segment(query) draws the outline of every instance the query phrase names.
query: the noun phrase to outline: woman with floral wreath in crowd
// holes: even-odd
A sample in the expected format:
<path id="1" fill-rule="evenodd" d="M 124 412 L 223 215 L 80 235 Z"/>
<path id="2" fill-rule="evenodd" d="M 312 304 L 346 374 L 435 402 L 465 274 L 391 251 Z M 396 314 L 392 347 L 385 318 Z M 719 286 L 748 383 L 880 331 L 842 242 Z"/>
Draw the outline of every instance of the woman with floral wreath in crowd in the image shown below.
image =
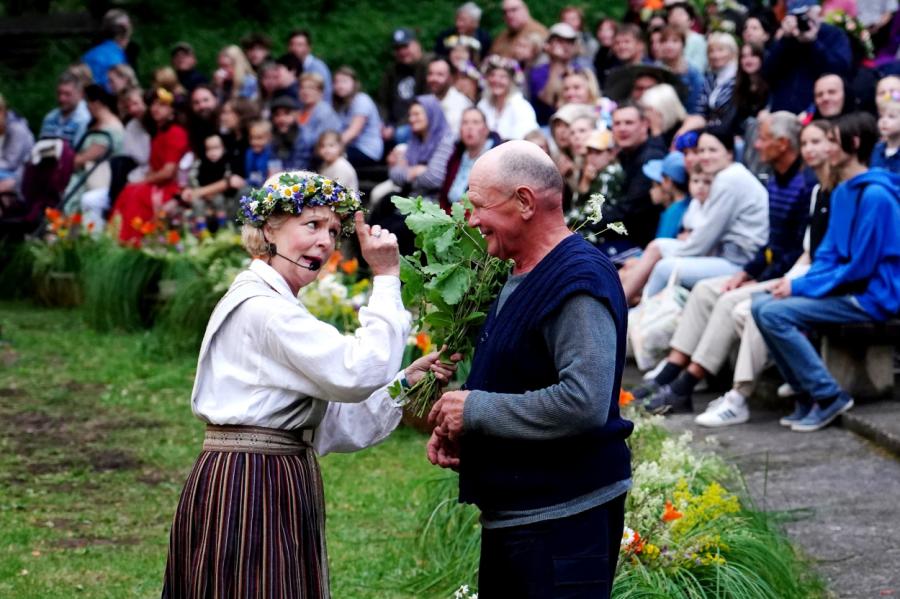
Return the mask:
<path id="1" fill-rule="evenodd" d="M 358 193 L 324 177 L 303 170 L 272 176 L 263 187 L 241 199 L 242 243 L 254 261 L 237 277 L 212 314 L 201 347 L 191 402 L 194 414 L 207 424 L 203 449 L 186 482 L 174 517 L 162 596 L 166 598 L 246 597 L 325 598 L 330 596 L 324 525 L 324 496 L 316 454 L 360 449 L 378 443 L 398 425 L 402 411 L 389 397 L 385 386 L 395 380 L 412 385 L 430 370 L 445 383 L 454 367 L 441 364 L 436 351 L 399 370 L 411 322 L 400 298 L 399 257 L 396 235 L 379 227 L 364 225 Z M 354 222 L 362 253 L 374 273 L 371 299 L 359 312 L 360 326 L 352 337 L 315 318 L 297 299 L 298 290 L 317 279 L 317 270 L 328 260 L 342 231 L 352 231 Z"/>
<path id="2" fill-rule="evenodd" d="M 485 114 L 489 128 L 505 140 L 514 139 L 522 139 L 528 133 L 538 128 L 535 112 L 520 90 L 524 80 L 518 62 L 495 54 L 486 57 L 482 69 L 487 85 L 486 94 L 476 106 Z"/>

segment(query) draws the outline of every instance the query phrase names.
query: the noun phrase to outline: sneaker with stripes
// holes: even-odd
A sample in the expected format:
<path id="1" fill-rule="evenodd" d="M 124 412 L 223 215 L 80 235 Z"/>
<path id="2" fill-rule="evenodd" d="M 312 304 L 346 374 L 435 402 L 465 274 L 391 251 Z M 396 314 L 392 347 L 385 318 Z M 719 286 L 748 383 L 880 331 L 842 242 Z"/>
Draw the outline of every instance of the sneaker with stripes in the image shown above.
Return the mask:
<path id="1" fill-rule="evenodd" d="M 705 412 L 695 417 L 695 424 L 706 427 L 721 427 L 744 423 L 749 420 L 749 411 L 746 400 L 738 391 L 732 389 L 719 398 L 710 403 Z"/>

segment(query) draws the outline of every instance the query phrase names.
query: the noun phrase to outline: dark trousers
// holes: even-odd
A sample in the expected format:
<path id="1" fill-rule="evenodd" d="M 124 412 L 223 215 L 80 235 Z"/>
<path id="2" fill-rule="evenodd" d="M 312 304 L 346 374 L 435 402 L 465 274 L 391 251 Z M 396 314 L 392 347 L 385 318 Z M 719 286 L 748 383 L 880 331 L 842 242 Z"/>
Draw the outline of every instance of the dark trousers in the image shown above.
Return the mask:
<path id="1" fill-rule="evenodd" d="M 573 516 L 516 527 L 482 530 L 482 539 L 478 592 L 481 599 L 602 599 L 610 597 L 623 530 L 625 493 L 614 500 Z"/>

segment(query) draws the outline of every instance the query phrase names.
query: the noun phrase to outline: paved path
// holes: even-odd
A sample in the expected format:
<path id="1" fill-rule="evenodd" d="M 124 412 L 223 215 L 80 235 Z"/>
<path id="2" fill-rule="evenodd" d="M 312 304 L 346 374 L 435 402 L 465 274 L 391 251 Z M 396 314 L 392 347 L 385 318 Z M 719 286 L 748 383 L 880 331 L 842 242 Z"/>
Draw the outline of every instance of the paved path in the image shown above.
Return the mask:
<path id="1" fill-rule="evenodd" d="M 738 466 L 755 501 L 766 510 L 792 512 L 796 519 L 786 524 L 787 533 L 813 561 L 835 597 L 853 599 L 876 597 L 900 597 L 900 459 L 847 429 L 834 426 L 816 433 L 795 433 L 777 424 L 782 414 L 756 409 L 747 424 L 721 429 L 705 429 L 694 424 L 691 415 L 673 415 L 667 419 L 673 431 L 692 430 L 698 443 L 710 434 L 718 438 L 720 453 Z M 897 401 L 884 404 L 884 418 L 898 418 Z M 694 409 L 702 410 L 715 395 L 699 393 Z M 878 407 L 863 406 L 870 415 L 879 413 Z M 636 371 L 627 372 L 626 380 L 635 381 Z"/>

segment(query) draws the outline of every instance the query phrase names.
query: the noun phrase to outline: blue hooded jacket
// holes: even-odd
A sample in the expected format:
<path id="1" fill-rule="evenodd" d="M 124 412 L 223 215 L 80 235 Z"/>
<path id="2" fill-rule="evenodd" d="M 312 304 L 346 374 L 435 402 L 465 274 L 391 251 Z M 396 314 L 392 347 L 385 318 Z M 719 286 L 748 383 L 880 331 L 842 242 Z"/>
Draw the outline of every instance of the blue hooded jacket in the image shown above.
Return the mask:
<path id="1" fill-rule="evenodd" d="M 876 168 L 856 176 L 836 187 L 831 196 L 831 209 L 827 231 L 817 251 L 807 274 L 792 281 L 792 293 L 797 296 L 815 298 L 839 295 L 854 295 L 861 307 L 876 320 L 888 319 L 900 311 L 900 175 Z"/>

